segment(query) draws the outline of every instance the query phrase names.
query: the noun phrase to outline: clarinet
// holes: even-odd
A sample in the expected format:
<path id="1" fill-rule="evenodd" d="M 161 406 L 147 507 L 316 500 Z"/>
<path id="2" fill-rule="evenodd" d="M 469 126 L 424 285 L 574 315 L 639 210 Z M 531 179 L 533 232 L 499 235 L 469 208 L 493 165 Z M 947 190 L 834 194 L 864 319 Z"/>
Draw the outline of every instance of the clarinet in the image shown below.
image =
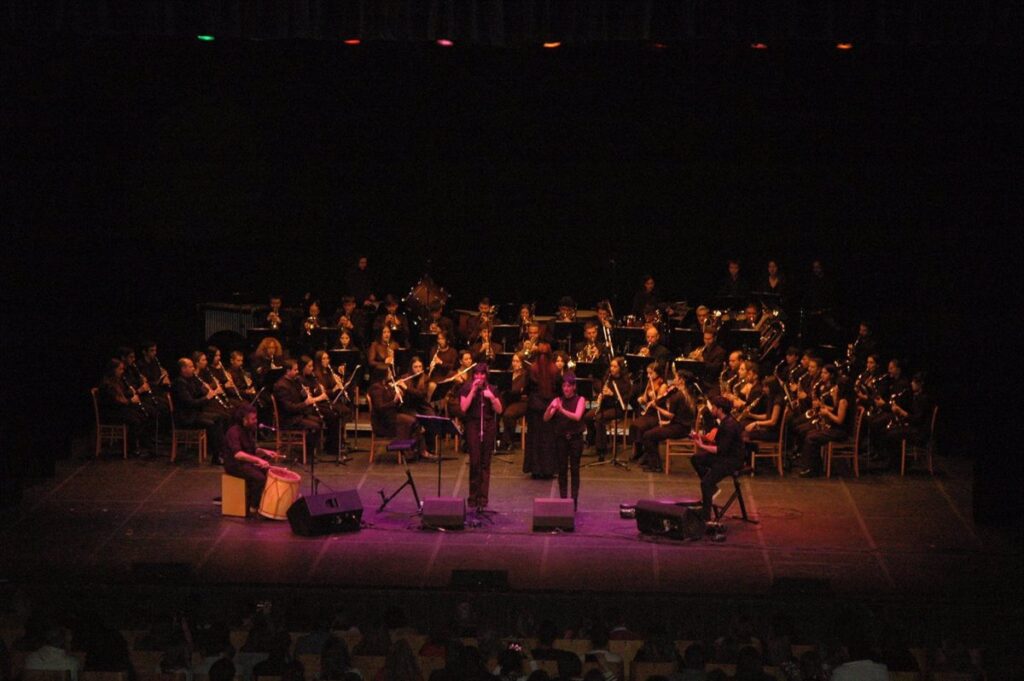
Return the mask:
<path id="1" fill-rule="evenodd" d="M 339 390 L 339 394 L 335 396 L 334 400 L 332 400 L 332 405 L 343 393 L 345 397 L 345 401 L 350 401 L 346 391 L 346 386 L 344 382 L 330 364 L 327 365 L 330 372 L 335 380 Z"/>
<path id="2" fill-rule="evenodd" d="M 224 398 L 223 395 L 218 394 L 214 396 L 215 401 L 222 407 L 226 409 L 230 409 L 229 405 Z M 212 388 L 196 373 L 195 375 L 207 392 L 213 392 Z M 213 377 L 215 382 L 217 380 Z"/>
<path id="3" fill-rule="evenodd" d="M 324 421 L 325 417 L 324 413 L 320 410 L 320 402 L 316 401 L 312 405 L 317 414 L 321 421 Z M 310 391 L 303 381 L 299 379 L 300 386 L 302 387 L 304 393 L 307 398 L 313 397 Z"/>

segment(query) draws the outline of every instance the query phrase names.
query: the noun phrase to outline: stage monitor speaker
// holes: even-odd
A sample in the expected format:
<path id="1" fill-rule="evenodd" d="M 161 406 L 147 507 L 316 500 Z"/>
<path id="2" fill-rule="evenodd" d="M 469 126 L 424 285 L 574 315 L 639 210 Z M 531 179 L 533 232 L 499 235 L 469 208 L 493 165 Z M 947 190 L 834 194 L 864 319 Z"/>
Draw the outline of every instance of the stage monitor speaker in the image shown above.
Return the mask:
<path id="1" fill-rule="evenodd" d="M 434 497 L 428 497 L 423 499 L 422 516 L 422 525 L 425 527 L 451 529 L 464 529 L 466 508 L 464 498 Z"/>
<path id="2" fill-rule="evenodd" d="M 287 517 L 294 533 L 303 536 L 316 536 L 335 533 L 356 531 L 360 529 L 363 507 L 357 490 L 353 489 L 316 495 L 300 497 L 288 508 Z"/>
<path id="3" fill-rule="evenodd" d="M 704 524 L 697 510 L 691 507 L 653 500 L 639 500 L 636 506 L 636 520 L 638 529 L 642 534 L 666 536 L 673 539 L 697 539 L 704 535 Z"/>
<path id="4" fill-rule="evenodd" d="M 550 498 L 535 498 L 533 509 L 533 531 L 545 531 L 557 529 L 565 531 L 574 531 L 575 510 L 573 499 Z"/>

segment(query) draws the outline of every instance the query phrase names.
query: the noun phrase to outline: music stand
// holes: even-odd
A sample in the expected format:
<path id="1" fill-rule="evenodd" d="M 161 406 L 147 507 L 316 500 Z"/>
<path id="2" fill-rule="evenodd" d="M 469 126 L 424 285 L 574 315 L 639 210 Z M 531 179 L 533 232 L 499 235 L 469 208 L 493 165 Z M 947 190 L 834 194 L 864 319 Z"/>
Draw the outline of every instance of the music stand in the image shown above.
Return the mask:
<path id="1" fill-rule="evenodd" d="M 511 367 L 511 360 L 514 353 L 510 352 L 501 352 L 496 354 L 489 366 L 493 369 L 502 370 L 509 370 Z"/>
<path id="2" fill-rule="evenodd" d="M 441 437 L 448 436 L 462 435 L 462 432 L 451 418 L 440 416 L 416 414 L 417 421 L 423 429 L 426 437 L 432 437 L 436 443 Z M 444 458 L 439 455 L 437 457 L 437 495 L 441 496 L 442 462 Z"/>
<path id="3" fill-rule="evenodd" d="M 416 344 L 417 348 L 424 352 L 428 352 L 432 348 L 436 346 L 437 342 L 437 334 L 435 333 L 425 331 L 419 333 L 417 336 L 417 340 Z"/>
<path id="4" fill-rule="evenodd" d="M 669 341 L 671 345 L 682 353 L 688 353 L 695 348 L 703 344 L 703 334 L 701 330 L 694 328 L 685 328 L 675 327 L 670 330 Z"/>
<path id="5" fill-rule="evenodd" d="M 493 342 L 501 344 L 503 348 L 514 348 L 518 342 L 520 334 L 520 328 L 518 325 L 506 324 L 497 324 L 492 327 L 492 332 L 491 337 Z"/>
<path id="6" fill-rule="evenodd" d="M 702 378 L 706 370 L 704 363 L 698 360 L 687 359 L 683 358 L 676 358 L 673 362 L 677 372 L 681 374 L 690 376 L 698 379 Z"/>
<path id="7" fill-rule="evenodd" d="M 645 330 L 642 326 L 634 327 L 628 327 L 618 326 L 613 328 L 612 333 L 614 344 L 620 354 L 628 354 L 630 348 L 638 348 L 646 344 L 645 334 Z"/>
<path id="8" fill-rule="evenodd" d="M 736 349 L 758 349 L 760 344 L 760 332 L 754 329 L 730 329 L 729 336 L 730 346 Z"/>
<path id="9" fill-rule="evenodd" d="M 573 345 L 573 337 L 582 337 L 582 323 L 573 321 L 555 321 L 553 324 L 553 337 L 557 342 L 566 342 L 566 351 L 571 352 Z"/>

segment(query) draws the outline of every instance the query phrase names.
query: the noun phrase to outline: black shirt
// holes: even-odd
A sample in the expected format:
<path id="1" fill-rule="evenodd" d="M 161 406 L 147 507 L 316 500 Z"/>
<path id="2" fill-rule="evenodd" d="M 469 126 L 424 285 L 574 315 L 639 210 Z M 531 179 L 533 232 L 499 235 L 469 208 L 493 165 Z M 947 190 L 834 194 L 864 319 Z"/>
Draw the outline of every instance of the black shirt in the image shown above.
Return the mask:
<path id="1" fill-rule="evenodd" d="M 499 392 L 496 386 L 488 383 L 478 389 L 477 393 L 465 412 L 466 420 L 470 422 L 477 421 L 481 418 L 481 409 L 483 412 L 483 418 L 486 423 L 494 420 L 496 413 L 490 399 L 485 399 L 483 393 L 486 388 L 490 388 L 492 394 L 498 397 Z M 463 384 L 458 393 L 461 404 L 461 398 L 467 395 L 471 392 L 473 382 L 471 378 Z"/>
<path id="2" fill-rule="evenodd" d="M 239 451 L 255 456 L 256 448 L 253 432 L 236 423 L 229 428 L 225 435 L 222 448 L 222 455 L 225 471 L 230 474 L 238 474 L 245 463 L 236 459 L 235 454 Z"/>
<path id="3" fill-rule="evenodd" d="M 715 441 L 718 456 L 735 463 L 737 467 L 746 459 L 746 453 L 742 433 L 742 426 L 730 415 L 726 415 L 719 424 Z"/>
<path id="4" fill-rule="evenodd" d="M 560 412 L 556 412 L 553 418 L 555 435 L 561 436 L 578 435 L 582 433 L 585 427 L 584 419 L 577 420 L 571 419 Z M 560 398 L 562 408 L 570 412 L 575 413 L 579 401 L 583 399 L 580 395 L 576 395 L 568 399 L 561 397 Z"/>

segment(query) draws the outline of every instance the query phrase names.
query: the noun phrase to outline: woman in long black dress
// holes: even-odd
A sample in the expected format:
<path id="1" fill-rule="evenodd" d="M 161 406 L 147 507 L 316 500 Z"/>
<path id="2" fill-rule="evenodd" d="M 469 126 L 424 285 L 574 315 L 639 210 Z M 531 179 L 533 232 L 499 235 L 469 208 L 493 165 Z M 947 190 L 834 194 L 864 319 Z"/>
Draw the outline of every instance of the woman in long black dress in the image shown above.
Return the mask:
<path id="1" fill-rule="evenodd" d="M 527 423 L 526 446 L 524 457 L 523 472 L 532 475 L 534 479 L 552 479 L 557 471 L 557 457 L 554 422 L 544 420 L 544 413 L 550 403 L 560 391 L 561 379 L 552 359 L 551 346 L 546 342 L 540 342 L 536 348 L 535 359 L 530 369 L 527 387 Z"/>

